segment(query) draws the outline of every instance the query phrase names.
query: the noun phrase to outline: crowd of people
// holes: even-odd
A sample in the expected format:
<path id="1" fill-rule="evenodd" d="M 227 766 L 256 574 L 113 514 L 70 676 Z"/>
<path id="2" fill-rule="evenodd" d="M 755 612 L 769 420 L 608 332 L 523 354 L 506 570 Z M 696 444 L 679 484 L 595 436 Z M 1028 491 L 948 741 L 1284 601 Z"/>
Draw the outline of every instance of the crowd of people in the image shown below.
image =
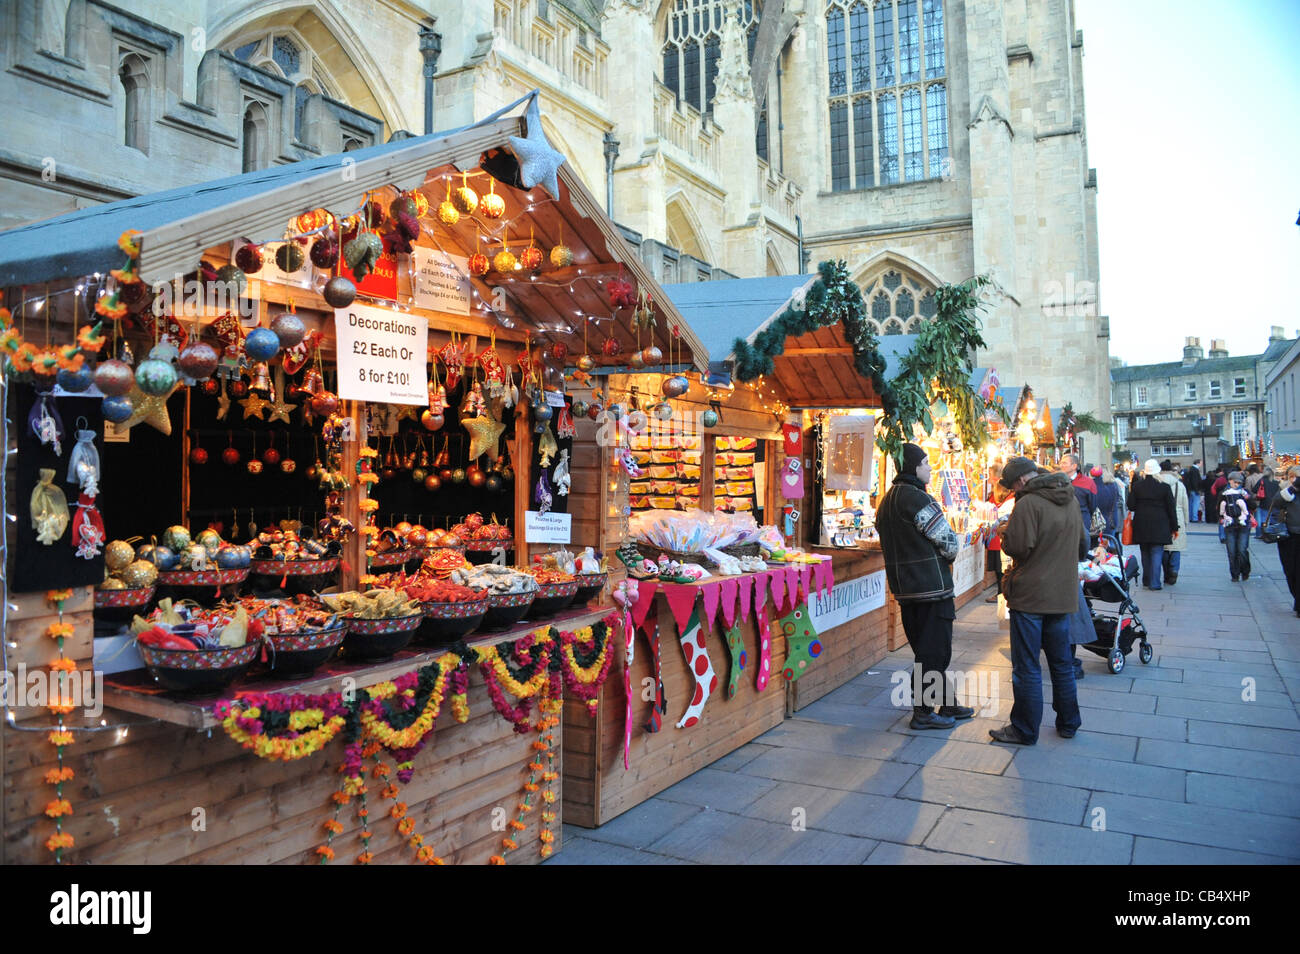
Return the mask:
<path id="1" fill-rule="evenodd" d="M 1058 735 L 1071 739 L 1082 725 L 1075 684 L 1084 677 L 1076 646 L 1096 639 L 1078 567 L 1103 533 L 1139 547 L 1143 587 L 1153 591 L 1177 584 L 1190 523 L 1217 521 L 1233 582 L 1246 582 L 1251 575 L 1250 540 L 1253 535 L 1266 545 L 1276 545 L 1296 615 L 1300 618 L 1300 465 L 1289 468 L 1280 481 L 1271 467 L 1252 464 L 1243 472 L 1224 465 L 1202 475 L 1200 460 L 1180 472 L 1172 462 L 1148 459 L 1130 480 L 1124 469 L 1085 465 L 1075 454 L 1065 454 L 1057 471 L 1047 470 L 1026 457 L 1014 457 L 1003 465 L 993 497 L 1000 515 L 988 548 L 999 592 L 1009 612 L 1014 703 L 1008 724 L 989 733 L 996 742 L 1028 746 L 1037 743 L 1043 708 L 1040 653 L 1047 655 Z M 898 602 L 905 635 L 924 674 L 943 687 L 940 700 L 913 699 L 912 729 L 946 729 L 975 712 L 958 704 L 948 673 L 955 613 L 951 565 L 957 554 L 956 539 L 939 503 L 926 491 L 931 471 L 924 449 L 909 443 L 903 451 L 903 468 L 877 508 L 877 523 L 890 590 Z"/>

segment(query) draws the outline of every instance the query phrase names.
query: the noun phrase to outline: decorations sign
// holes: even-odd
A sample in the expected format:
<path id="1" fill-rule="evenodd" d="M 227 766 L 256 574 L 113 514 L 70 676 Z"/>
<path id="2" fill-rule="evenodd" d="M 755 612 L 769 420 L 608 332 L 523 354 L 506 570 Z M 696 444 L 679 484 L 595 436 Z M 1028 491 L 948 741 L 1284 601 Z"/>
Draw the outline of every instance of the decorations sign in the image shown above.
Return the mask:
<path id="1" fill-rule="evenodd" d="M 423 317 L 355 303 L 347 308 L 335 310 L 335 330 L 337 345 L 340 398 L 373 402 L 423 406 L 428 402 L 425 361 L 428 344 L 428 326 Z"/>
<path id="2" fill-rule="evenodd" d="M 550 543 L 567 544 L 571 542 L 571 529 L 572 515 L 567 513 L 526 511 L 525 518 L 525 541 L 531 543 Z"/>
<path id="3" fill-rule="evenodd" d="M 436 249 L 416 246 L 412 248 L 413 294 L 416 306 L 449 314 L 469 315 L 471 306 L 471 286 L 468 276 L 468 258 L 445 253 Z"/>
<path id="4" fill-rule="evenodd" d="M 886 575 L 883 569 L 866 576 L 835 585 L 829 594 L 813 596 L 809 602 L 809 622 L 817 632 L 825 632 L 831 628 L 845 623 L 885 605 Z"/>

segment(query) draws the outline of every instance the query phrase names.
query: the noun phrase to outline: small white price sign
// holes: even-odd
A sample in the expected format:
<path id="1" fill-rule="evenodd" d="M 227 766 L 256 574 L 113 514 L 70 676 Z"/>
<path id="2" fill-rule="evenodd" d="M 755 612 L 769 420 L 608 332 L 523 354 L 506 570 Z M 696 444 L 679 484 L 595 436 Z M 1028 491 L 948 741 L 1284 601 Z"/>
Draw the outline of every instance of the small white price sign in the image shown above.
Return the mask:
<path id="1" fill-rule="evenodd" d="M 423 317 L 355 303 L 347 308 L 336 310 L 335 317 L 339 378 L 339 396 L 344 399 L 411 405 L 427 404 L 426 364 L 428 341 L 428 325 Z"/>
<path id="2" fill-rule="evenodd" d="M 468 275 L 468 258 L 447 254 L 437 249 L 416 246 L 412 250 L 413 280 L 413 295 L 417 306 L 452 314 L 468 315 L 470 311 L 472 290 Z"/>
<path id="3" fill-rule="evenodd" d="M 552 543 L 567 544 L 571 542 L 571 530 L 572 514 L 551 512 L 543 514 L 528 510 L 525 515 L 525 541 L 531 543 Z"/>

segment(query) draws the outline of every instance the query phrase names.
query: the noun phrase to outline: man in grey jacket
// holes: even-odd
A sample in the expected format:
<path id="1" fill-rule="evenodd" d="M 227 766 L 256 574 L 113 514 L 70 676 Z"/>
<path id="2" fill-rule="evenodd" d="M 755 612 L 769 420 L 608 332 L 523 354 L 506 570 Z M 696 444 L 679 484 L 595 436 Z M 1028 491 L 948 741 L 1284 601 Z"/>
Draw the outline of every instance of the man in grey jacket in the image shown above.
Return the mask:
<path id="1" fill-rule="evenodd" d="M 888 585 L 899 605 L 903 628 L 920 670 L 922 687 L 943 687 L 941 706 L 936 714 L 928 699 L 913 697 L 912 729 L 951 729 L 956 720 L 973 717 L 974 708 L 956 705 L 955 688 L 945 673 L 951 660 L 953 623 L 955 619 L 954 592 L 951 567 L 960 546 L 938 502 L 925 491 L 932 470 L 925 452 L 919 445 L 904 444 L 902 468 L 877 508 L 876 525 L 881 541 Z"/>

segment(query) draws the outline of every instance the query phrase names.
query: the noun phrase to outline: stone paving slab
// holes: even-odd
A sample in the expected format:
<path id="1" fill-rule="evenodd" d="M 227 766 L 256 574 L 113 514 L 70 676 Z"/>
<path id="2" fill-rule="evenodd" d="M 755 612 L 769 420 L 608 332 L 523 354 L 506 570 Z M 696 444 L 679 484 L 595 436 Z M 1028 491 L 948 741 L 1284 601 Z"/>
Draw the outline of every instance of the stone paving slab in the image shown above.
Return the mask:
<path id="1" fill-rule="evenodd" d="M 1006 862 L 996 861 L 902 845 L 881 842 L 864 863 L 870 865 L 1002 865 Z"/>
<path id="2" fill-rule="evenodd" d="M 927 766 L 915 775 L 899 793 L 900 797 L 1001 814 L 1069 824 L 1081 824 L 1090 795 L 1086 789 L 1007 776 L 997 776 L 948 768 Z"/>
<path id="3" fill-rule="evenodd" d="M 1134 848 L 1133 865 L 1276 865 L 1293 863 L 1287 859 L 1269 855 L 1223 849 L 1197 844 L 1191 844 L 1146 837 L 1137 837 Z"/>
<path id="4" fill-rule="evenodd" d="M 985 741 L 971 742 L 947 739 L 940 740 L 932 737 L 940 733 L 935 732 L 929 737 L 914 737 L 896 757 L 901 761 L 1000 775 L 1011 762 L 1014 753 L 1007 747 L 991 745 Z"/>
<path id="5" fill-rule="evenodd" d="M 720 771 L 736 771 L 741 767 L 769 750 L 769 746 L 758 742 L 751 742 L 712 763 L 709 767 Z"/>
<path id="6" fill-rule="evenodd" d="M 1184 672 L 1183 684 L 1212 686 L 1226 688 L 1235 688 L 1239 691 L 1247 684 L 1245 680 L 1253 678 L 1256 691 L 1287 691 L 1283 677 L 1276 674 L 1250 677 L 1234 672 L 1198 671 Z"/>
<path id="7" fill-rule="evenodd" d="M 570 827 L 566 826 L 561 850 L 549 860 L 547 864 L 570 865 L 677 865 L 694 863 L 643 850 L 594 840 L 575 834 L 570 834 Z M 585 832 L 582 828 L 572 828 L 573 832 Z"/>
<path id="8" fill-rule="evenodd" d="M 1198 804 L 1184 804 L 1162 799 L 1110 793 L 1094 793 L 1088 810 L 1098 807 L 1105 809 L 1105 824 L 1108 832 L 1121 832 L 1183 842 L 1257 853 L 1280 852 L 1289 859 L 1300 859 L 1300 819 L 1290 819 Z"/>
<path id="9" fill-rule="evenodd" d="M 1131 861 L 1133 839 L 1131 835 L 1112 831 L 1095 831 L 1083 826 L 1072 826 L 963 809 L 954 809 L 945 813 L 923 844 L 927 848 L 1015 863 L 1047 865 L 1056 864 L 1127 864 Z"/>
<path id="10" fill-rule="evenodd" d="M 717 770 L 710 767 L 697 772 L 660 793 L 659 797 L 665 800 L 732 812 L 740 812 L 777 784 L 771 780 L 723 770 Z"/>
<path id="11" fill-rule="evenodd" d="M 1212 722 L 1289 729 L 1300 729 L 1300 719 L 1293 709 L 1283 709 L 1259 705 L 1253 702 L 1213 702 L 1186 698 L 1162 697 L 1157 706 L 1157 714 Z"/>
<path id="12" fill-rule="evenodd" d="M 789 824 L 777 824 L 716 811 L 704 811 L 679 826 L 650 845 L 649 851 L 691 861 L 710 864 L 861 864 L 876 846 L 877 841 L 817 830 L 794 831 Z"/>
<path id="13" fill-rule="evenodd" d="M 1232 775 L 1250 779 L 1260 779 L 1294 783 L 1300 776 L 1300 757 L 1196 743 L 1185 743 L 1143 739 L 1138 742 L 1136 762 L 1208 773 Z"/>
<path id="14" fill-rule="evenodd" d="M 1187 719 L 1167 716 L 1152 715 L 1081 706 L 1082 731 L 1167 739 L 1184 742 L 1187 738 Z M 1049 718 L 1045 716 L 1044 723 L 1049 724 Z"/>
<path id="15" fill-rule="evenodd" d="M 917 769 L 915 764 L 843 756 L 827 759 L 823 753 L 791 749 L 781 749 L 761 756 L 740 768 L 738 772 L 784 781 L 793 781 L 846 790 L 888 795 L 896 794 Z"/>
<path id="16" fill-rule="evenodd" d="M 1242 702 L 1243 687 L 1238 684 L 1223 686 L 1217 686 L 1192 683 L 1167 683 L 1159 686 L 1144 687 L 1146 691 L 1154 693 L 1157 698 L 1171 697 L 1200 700 L 1219 703 L 1233 703 Z M 1256 686 L 1254 704 L 1262 706 L 1289 709 L 1294 708 L 1294 703 L 1288 692 L 1259 690 Z"/>
<path id="17" fill-rule="evenodd" d="M 1077 756 L 1064 747 L 1051 751 L 1022 750 L 1017 752 L 1014 760 L 1005 773 L 1009 777 L 1049 782 L 1064 782 L 1094 791 L 1141 795 L 1182 802 L 1186 794 L 1185 772 L 1176 769 Z"/>
<path id="18" fill-rule="evenodd" d="M 1274 752 L 1290 755 L 1300 755 L 1300 733 L 1290 730 L 1251 726 L 1241 726 L 1196 720 L 1188 720 L 1188 742 Z"/>
<path id="19" fill-rule="evenodd" d="M 1187 778 L 1187 802 L 1197 803 L 1249 811 L 1260 814 L 1300 818 L 1300 789 L 1287 782 L 1267 781 L 1251 778 L 1236 778 L 1226 775 L 1189 772 Z"/>
<path id="20" fill-rule="evenodd" d="M 762 743 L 776 746 L 795 747 L 828 754 L 885 759 L 891 758 L 908 744 L 908 739 L 900 734 L 882 732 L 855 726 L 830 725 L 796 717 L 760 736 Z"/>
<path id="21" fill-rule="evenodd" d="M 702 811 L 698 806 L 657 799 L 651 799 L 633 808 L 596 829 L 580 829 L 583 837 L 593 840 L 618 844 L 630 847 L 647 847 L 665 833 L 674 829 Z"/>
<path id="22" fill-rule="evenodd" d="M 829 789 L 795 783 L 780 783 L 753 804 L 744 814 L 788 827 L 801 820 L 808 828 L 904 844 L 920 845 L 945 810 L 944 806 L 903 799 Z"/>

